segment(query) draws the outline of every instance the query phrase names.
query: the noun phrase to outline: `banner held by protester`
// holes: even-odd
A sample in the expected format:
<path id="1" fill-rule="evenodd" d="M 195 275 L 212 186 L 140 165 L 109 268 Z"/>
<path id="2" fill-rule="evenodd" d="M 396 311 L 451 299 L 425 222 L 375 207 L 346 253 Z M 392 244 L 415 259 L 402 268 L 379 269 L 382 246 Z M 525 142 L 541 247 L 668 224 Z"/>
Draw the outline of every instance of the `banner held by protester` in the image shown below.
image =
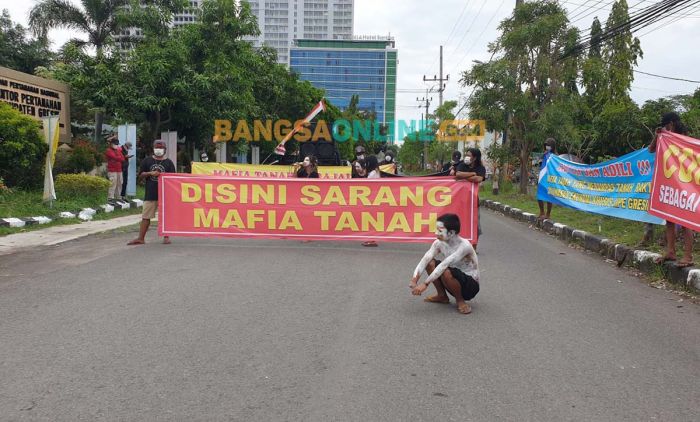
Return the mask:
<path id="1" fill-rule="evenodd" d="M 651 187 L 651 176 L 655 157 L 645 149 L 641 149 L 616 159 L 593 165 L 575 163 L 554 155 L 548 160 L 544 169 L 540 172 L 537 199 L 588 212 L 636 221 L 658 224 L 664 224 L 661 219 L 648 213 Z"/>
<path id="2" fill-rule="evenodd" d="M 700 218 L 698 211 L 700 204 L 700 140 L 667 131 L 661 131 L 657 136 L 657 146 L 656 155 L 658 159 L 654 170 L 649 213 L 700 232 Z"/>
<path id="3" fill-rule="evenodd" d="M 332 180 L 312 179 L 275 179 L 163 174 L 159 179 L 159 235 L 180 236 L 211 236 L 319 240 L 380 240 L 384 242 L 426 242 L 435 240 L 435 223 L 438 216 L 445 213 L 455 213 L 464 222 L 461 236 L 476 244 L 478 185 L 449 179 L 431 180 L 418 178 Z"/>

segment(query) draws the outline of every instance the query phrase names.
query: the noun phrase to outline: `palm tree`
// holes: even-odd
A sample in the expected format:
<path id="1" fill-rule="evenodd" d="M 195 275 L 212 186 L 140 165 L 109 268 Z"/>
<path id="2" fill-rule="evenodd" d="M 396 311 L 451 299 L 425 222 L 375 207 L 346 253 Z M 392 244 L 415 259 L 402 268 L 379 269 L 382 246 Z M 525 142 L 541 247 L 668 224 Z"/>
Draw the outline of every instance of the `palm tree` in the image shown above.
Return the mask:
<path id="1" fill-rule="evenodd" d="M 124 22 L 121 18 L 120 12 L 129 4 L 129 0 L 81 0 L 82 9 L 74 4 L 69 0 L 42 0 L 34 6 L 30 12 L 29 25 L 38 37 L 45 37 L 49 29 L 58 28 L 73 29 L 88 35 L 87 41 L 74 39 L 70 41 L 79 46 L 84 46 L 88 45 L 94 47 L 98 58 L 102 57 L 105 49 L 111 42 L 114 35 L 119 33 Z"/>

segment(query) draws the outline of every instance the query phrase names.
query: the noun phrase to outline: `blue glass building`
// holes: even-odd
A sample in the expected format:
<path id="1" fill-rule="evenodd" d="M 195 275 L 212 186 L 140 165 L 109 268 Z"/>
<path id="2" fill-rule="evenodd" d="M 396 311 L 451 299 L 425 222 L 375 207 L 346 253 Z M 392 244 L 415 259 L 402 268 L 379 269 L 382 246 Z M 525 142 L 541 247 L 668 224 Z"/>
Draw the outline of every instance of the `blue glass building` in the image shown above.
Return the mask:
<path id="1" fill-rule="evenodd" d="M 306 80 L 316 87 L 325 90 L 327 101 L 342 109 L 348 106 L 352 95 L 359 95 L 359 110 L 374 111 L 378 121 L 384 124 L 394 124 L 395 116 L 397 55 L 393 39 L 389 38 L 376 39 L 336 40 L 296 40 L 290 51 L 290 69 L 296 72 L 302 80 Z"/>

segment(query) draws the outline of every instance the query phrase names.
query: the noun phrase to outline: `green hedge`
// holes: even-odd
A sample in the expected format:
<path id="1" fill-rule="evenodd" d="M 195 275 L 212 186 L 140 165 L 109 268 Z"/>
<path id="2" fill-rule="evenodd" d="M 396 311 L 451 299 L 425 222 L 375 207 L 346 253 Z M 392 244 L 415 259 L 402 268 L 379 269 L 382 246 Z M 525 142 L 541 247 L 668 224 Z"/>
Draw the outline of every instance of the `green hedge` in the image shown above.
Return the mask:
<path id="1" fill-rule="evenodd" d="M 28 189 L 38 188 L 42 186 L 45 160 L 48 147 L 43 140 L 38 122 L 14 109 L 8 104 L 0 101 L 0 176 L 8 187 L 18 187 Z"/>
<path id="2" fill-rule="evenodd" d="M 89 197 L 97 199 L 101 199 L 106 198 L 108 189 L 110 185 L 109 181 L 101 177 L 91 176 L 84 174 L 61 174 L 56 177 L 55 188 L 57 196 L 62 197 L 69 197 L 73 198 L 80 197 Z"/>

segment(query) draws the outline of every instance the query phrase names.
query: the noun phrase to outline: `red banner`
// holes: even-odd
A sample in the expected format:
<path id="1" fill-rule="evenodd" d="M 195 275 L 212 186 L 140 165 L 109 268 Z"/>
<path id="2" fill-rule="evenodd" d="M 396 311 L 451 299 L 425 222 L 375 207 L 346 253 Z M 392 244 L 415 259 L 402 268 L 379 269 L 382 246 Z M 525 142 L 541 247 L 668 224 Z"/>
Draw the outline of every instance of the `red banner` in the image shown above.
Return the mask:
<path id="1" fill-rule="evenodd" d="M 461 222 L 460 235 L 474 243 L 477 241 L 477 206 L 478 184 L 446 178 L 433 179 L 419 178 L 356 179 L 345 180 L 232 178 L 220 176 L 209 176 L 162 174 L 159 179 L 159 234 L 173 236 L 211 236 L 316 240 L 377 240 L 393 242 L 423 242 L 435 240 L 435 219 L 443 213 L 456 213 Z"/>
<path id="2" fill-rule="evenodd" d="M 657 147 L 649 213 L 700 232 L 700 218 L 698 214 L 698 207 L 700 203 L 700 140 L 666 131 L 662 131 L 657 137 Z"/>

